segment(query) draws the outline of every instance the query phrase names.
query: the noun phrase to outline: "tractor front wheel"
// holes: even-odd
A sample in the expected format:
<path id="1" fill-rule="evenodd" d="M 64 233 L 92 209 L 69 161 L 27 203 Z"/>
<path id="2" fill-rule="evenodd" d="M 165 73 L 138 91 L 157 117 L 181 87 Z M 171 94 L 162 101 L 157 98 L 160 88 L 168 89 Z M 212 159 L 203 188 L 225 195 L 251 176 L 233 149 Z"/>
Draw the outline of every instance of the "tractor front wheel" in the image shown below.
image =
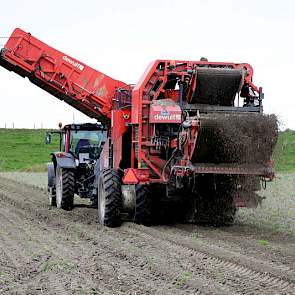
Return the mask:
<path id="1" fill-rule="evenodd" d="M 120 225 L 121 218 L 122 204 L 121 183 L 119 175 L 114 169 L 108 168 L 102 170 L 99 175 L 98 182 L 98 215 L 100 224 L 109 227 L 115 227 Z"/>
<path id="2" fill-rule="evenodd" d="M 74 172 L 70 169 L 66 169 L 58 167 L 56 169 L 56 204 L 57 208 L 61 208 L 65 210 L 71 210 L 73 207 L 74 200 L 75 184 Z"/>

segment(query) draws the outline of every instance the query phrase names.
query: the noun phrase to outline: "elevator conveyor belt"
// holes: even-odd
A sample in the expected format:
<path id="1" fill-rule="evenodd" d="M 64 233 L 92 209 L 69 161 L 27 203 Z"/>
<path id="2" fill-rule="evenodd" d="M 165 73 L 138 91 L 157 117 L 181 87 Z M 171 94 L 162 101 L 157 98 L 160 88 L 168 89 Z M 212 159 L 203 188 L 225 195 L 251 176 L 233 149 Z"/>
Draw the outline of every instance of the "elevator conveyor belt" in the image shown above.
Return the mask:
<path id="1" fill-rule="evenodd" d="M 239 69 L 211 68 L 201 67 L 197 67 L 196 84 L 196 89 L 191 98 L 190 103 L 198 103 L 214 105 L 229 106 L 233 106 L 235 97 L 242 85 L 241 83 L 244 81 L 244 71 Z"/>

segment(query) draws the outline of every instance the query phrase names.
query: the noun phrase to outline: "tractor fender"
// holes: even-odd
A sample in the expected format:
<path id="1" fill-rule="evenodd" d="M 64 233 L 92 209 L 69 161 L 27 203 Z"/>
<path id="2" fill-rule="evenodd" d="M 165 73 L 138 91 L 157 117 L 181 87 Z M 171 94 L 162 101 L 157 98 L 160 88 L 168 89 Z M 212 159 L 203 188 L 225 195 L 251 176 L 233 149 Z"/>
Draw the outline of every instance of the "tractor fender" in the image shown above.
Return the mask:
<path id="1" fill-rule="evenodd" d="M 55 170 L 54 163 L 52 162 L 48 163 L 47 162 L 48 178 L 48 188 L 51 188 L 55 186 Z"/>
<path id="2" fill-rule="evenodd" d="M 75 159 L 71 153 L 61 152 L 54 152 L 56 153 L 51 153 L 52 157 L 52 160 L 56 169 L 56 167 L 63 168 L 72 169 L 76 168 L 76 166 Z"/>

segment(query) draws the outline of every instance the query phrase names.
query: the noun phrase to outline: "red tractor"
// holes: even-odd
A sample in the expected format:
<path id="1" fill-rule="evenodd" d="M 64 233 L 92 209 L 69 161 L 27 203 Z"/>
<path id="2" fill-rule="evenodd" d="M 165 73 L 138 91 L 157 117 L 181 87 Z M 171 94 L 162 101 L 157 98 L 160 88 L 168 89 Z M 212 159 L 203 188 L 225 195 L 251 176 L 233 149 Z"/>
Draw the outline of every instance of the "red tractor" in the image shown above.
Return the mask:
<path id="1" fill-rule="evenodd" d="M 21 29 L 15 29 L 1 52 L 0 65 L 9 70 L 29 79 L 33 83 L 87 115 L 98 120 L 105 127 L 106 138 L 99 156 L 86 162 L 94 161 L 91 176 L 85 172 L 76 172 L 81 168 L 73 164 L 79 157 L 70 146 L 69 139 L 73 131 L 66 132 L 66 145 L 62 152 L 54 155 L 54 172 L 59 203 L 63 205 L 68 197 L 68 190 L 83 195 L 84 191 L 93 191 L 98 201 L 99 223 L 108 226 L 119 225 L 121 213 L 128 213 L 130 218 L 136 222 L 147 224 L 151 221 L 153 208 L 159 209 L 167 203 L 172 203 L 192 221 L 204 219 L 215 224 L 232 223 L 237 206 L 256 206 L 259 201 L 256 191 L 260 188 L 260 180 L 271 180 L 274 176 L 274 169 L 270 160 L 277 133 L 277 126 L 274 119 L 262 114 L 263 91 L 253 84 L 253 69 L 248 63 L 211 62 L 203 58 L 197 61 L 175 60 L 157 60 L 149 65 L 135 86 L 118 81 L 47 45 Z M 72 166 L 66 168 L 60 159 L 70 159 Z M 90 179 L 89 186 L 81 184 L 81 178 Z M 72 198 L 66 205 L 71 208 Z"/>
<path id="2" fill-rule="evenodd" d="M 46 133 L 46 143 L 50 144 L 52 133 L 58 133 L 60 137 L 60 151 L 51 154 L 52 158 L 52 162 L 48 164 L 48 189 L 49 205 L 68 210 L 73 208 L 75 194 L 83 198 L 90 198 L 93 205 L 97 205 L 97 190 L 95 185 L 96 181 L 94 171 L 96 166 L 99 162 L 101 151 L 106 139 L 106 130 L 101 124 L 88 124 L 74 124 L 66 125 L 58 131 Z"/>

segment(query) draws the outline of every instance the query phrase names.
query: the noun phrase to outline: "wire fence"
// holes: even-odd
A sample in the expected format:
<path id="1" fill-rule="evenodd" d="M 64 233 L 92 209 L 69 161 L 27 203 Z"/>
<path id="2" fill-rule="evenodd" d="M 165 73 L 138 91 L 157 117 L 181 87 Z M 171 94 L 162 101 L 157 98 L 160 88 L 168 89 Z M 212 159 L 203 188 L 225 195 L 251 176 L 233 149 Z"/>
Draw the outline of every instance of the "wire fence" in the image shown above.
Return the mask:
<path id="1" fill-rule="evenodd" d="M 29 129 L 44 129 L 49 128 L 47 125 L 45 128 L 43 122 L 36 124 L 38 123 L 33 123 L 29 125 L 27 123 L 25 126 L 21 124 L 16 124 L 15 122 L 12 122 L 8 123 L 0 124 L 0 129 L 24 129 L 22 128 Z"/>

